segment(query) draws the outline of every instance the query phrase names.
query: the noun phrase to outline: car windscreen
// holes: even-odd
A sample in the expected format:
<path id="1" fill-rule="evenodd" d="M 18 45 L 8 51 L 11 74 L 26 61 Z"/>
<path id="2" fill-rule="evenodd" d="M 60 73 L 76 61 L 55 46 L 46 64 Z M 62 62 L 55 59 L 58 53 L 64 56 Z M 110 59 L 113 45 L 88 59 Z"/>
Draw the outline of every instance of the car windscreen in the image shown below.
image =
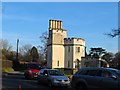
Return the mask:
<path id="1" fill-rule="evenodd" d="M 63 76 L 64 75 L 61 71 L 55 70 L 50 70 L 48 71 L 49 75 L 56 76 Z"/>
<path id="2" fill-rule="evenodd" d="M 38 69 L 38 70 L 43 68 L 42 65 L 38 64 L 29 64 L 28 63 L 27 68 Z"/>

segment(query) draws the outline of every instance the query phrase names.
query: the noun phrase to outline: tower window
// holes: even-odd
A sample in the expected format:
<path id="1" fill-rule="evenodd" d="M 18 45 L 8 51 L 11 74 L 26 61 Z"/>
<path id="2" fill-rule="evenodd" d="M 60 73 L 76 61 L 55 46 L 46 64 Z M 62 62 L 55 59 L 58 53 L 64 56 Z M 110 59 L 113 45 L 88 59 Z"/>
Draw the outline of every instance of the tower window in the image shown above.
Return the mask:
<path id="1" fill-rule="evenodd" d="M 68 67 L 70 67 L 70 62 L 68 60 Z"/>
<path id="2" fill-rule="evenodd" d="M 76 47 L 76 52 L 80 52 L 80 47 Z"/>
<path id="3" fill-rule="evenodd" d="M 68 46 L 68 52 L 70 52 L 70 46 Z"/>
<path id="4" fill-rule="evenodd" d="M 57 66 L 59 66 L 59 61 L 57 61 Z"/>

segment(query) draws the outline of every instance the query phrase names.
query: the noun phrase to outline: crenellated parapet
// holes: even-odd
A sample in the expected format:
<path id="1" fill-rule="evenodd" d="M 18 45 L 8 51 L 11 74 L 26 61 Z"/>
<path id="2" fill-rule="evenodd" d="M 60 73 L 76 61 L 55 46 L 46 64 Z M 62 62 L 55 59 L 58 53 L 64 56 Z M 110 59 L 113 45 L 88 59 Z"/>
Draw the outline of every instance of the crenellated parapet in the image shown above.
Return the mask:
<path id="1" fill-rule="evenodd" d="M 86 41 L 82 38 L 75 38 L 71 37 L 73 38 L 67 38 L 63 39 L 66 41 L 70 41 L 74 40 L 79 41 L 81 40 Z"/>
<path id="2" fill-rule="evenodd" d="M 85 46 L 85 40 L 81 38 L 64 38 L 64 44 L 67 44 L 65 45 L 69 44 L 73 45 L 78 44 Z"/>
<path id="3" fill-rule="evenodd" d="M 60 34 L 66 33 L 67 30 L 63 30 L 57 29 L 58 30 L 53 29 L 52 32 L 55 33 L 62 33 Z"/>

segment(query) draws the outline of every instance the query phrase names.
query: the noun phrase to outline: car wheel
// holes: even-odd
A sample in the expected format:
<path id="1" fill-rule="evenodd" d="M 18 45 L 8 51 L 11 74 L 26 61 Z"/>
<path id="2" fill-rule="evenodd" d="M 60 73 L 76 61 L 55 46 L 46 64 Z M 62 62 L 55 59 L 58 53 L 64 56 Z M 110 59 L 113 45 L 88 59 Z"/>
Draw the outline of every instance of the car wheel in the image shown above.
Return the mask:
<path id="1" fill-rule="evenodd" d="M 85 84 L 79 83 L 76 88 L 78 90 L 87 90 L 87 88 Z"/>

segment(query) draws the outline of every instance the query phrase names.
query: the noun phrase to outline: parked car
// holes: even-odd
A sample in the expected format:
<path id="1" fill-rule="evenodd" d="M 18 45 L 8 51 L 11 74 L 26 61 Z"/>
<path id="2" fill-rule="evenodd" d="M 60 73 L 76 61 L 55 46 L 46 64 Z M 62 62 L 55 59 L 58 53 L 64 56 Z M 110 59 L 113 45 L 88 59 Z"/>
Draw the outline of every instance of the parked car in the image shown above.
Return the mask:
<path id="1" fill-rule="evenodd" d="M 56 69 L 41 69 L 39 73 L 38 74 L 38 82 L 41 83 L 47 84 L 49 87 L 56 86 L 64 86 L 68 87 L 70 84 L 69 78 L 68 78 L 60 71 Z"/>
<path id="2" fill-rule="evenodd" d="M 104 90 L 110 89 L 114 89 L 114 90 L 119 88 L 120 90 L 120 70 L 112 68 L 82 68 L 84 69 L 80 69 L 73 75 L 72 79 L 71 84 L 72 87 L 78 90 L 85 90 L 89 88 L 101 88 L 101 90 L 106 89 Z"/>
<path id="3" fill-rule="evenodd" d="M 24 73 L 24 75 L 26 79 L 31 79 L 39 77 L 38 76 L 38 72 L 42 69 L 43 69 L 42 65 L 41 64 L 31 63 L 26 65 L 28 66 L 27 67 Z"/>

